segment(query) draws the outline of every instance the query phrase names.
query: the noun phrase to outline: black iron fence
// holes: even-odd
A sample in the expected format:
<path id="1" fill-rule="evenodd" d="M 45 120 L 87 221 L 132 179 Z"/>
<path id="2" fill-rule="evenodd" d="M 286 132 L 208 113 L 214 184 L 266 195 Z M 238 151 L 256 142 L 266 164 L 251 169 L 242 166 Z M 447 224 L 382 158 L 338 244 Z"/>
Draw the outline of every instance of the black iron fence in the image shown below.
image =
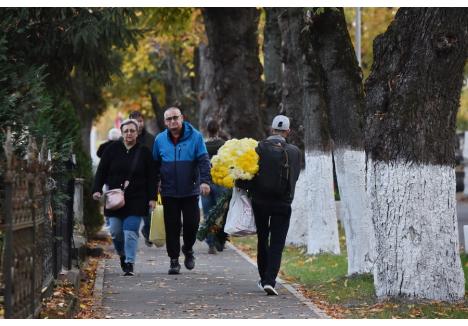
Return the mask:
<path id="1" fill-rule="evenodd" d="M 4 314 L 3 318 L 33 318 L 38 316 L 41 306 L 41 300 L 52 286 L 60 273 L 72 267 L 73 249 L 72 245 L 73 227 L 73 186 L 69 191 L 71 205 L 67 205 L 66 214 L 54 214 L 51 203 L 54 186 L 54 182 L 51 176 L 51 162 L 47 158 L 45 140 L 39 152 L 34 139 L 30 139 L 25 160 L 14 154 L 11 136 L 8 130 L 6 141 L 4 145 L 5 160 L 1 162 L 0 187 L 0 310 Z"/>

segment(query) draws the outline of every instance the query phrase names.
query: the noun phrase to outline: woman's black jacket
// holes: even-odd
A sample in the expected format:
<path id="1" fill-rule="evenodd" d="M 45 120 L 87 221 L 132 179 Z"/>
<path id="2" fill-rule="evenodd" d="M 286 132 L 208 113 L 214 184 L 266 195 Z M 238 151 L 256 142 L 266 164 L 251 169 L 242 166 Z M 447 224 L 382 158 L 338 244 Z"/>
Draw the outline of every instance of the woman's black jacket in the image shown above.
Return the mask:
<path id="1" fill-rule="evenodd" d="M 93 188 L 93 193 L 102 191 L 103 184 L 108 184 L 108 189 L 123 188 L 123 182 L 129 178 L 130 183 L 125 192 L 125 206 L 117 210 L 104 210 L 105 216 L 122 218 L 133 215 L 138 216 L 147 216 L 149 208 L 148 203 L 151 200 L 155 200 L 157 191 L 155 167 L 151 152 L 144 146 L 139 143 L 137 143 L 128 151 L 122 141 L 117 141 L 110 144 L 105 150 L 99 163 L 95 177 Z M 133 161 L 138 155 L 132 175 L 130 177 L 130 171 Z"/>

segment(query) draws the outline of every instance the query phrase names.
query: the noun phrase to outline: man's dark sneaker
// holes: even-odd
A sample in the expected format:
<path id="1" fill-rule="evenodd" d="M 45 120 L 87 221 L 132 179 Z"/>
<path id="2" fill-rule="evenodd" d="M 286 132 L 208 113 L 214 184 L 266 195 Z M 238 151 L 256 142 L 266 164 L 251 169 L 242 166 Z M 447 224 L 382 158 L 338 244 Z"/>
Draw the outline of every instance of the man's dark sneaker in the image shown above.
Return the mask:
<path id="1" fill-rule="evenodd" d="M 218 243 L 220 242 L 216 241 L 215 244 L 216 249 L 220 252 L 221 252 L 225 249 L 225 245 L 222 243 Z"/>
<path id="2" fill-rule="evenodd" d="M 126 270 L 126 265 L 125 261 L 126 257 L 124 256 L 120 256 L 120 265 L 123 272 L 127 271 Z"/>
<path id="3" fill-rule="evenodd" d="M 178 259 L 171 259 L 170 262 L 170 268 L 168 272 L 169 275 L 173 275 L 178 274 L 180 273 L 180 269 L 181 267 L 179 263 Z"/>
<path id="4" fill-rule="evenodd" d="M 214 247 L 216 246 L 209 246 L 208 253 L 209 254 L 216 254 L 217 252 L 216 248 Z"/>
<path id="5" fill-rule="evenodd" d="M 149 247 L 153 246 L 153 242 L 152 242 L 147 239 L 145 239 L 145 244 L 148 248 Z"/>
<path id="6" fill-rule="evenodd" d="M 185 267 L 189 270 L 192 270 L 195 266 L 195 258 L 193 254 L 193 249 L 192 251 L 185 253 L 184 252 L 185 257 L 184 262 Z"/>
<path id="7" fill-rule="evenodd" d="M 269 295 L 276 295 L 277 297 L 278 293 L 274 288 L 273 286 L 267 284 L 263 286 L 264 291 Z"/>
<path id="8" fill-rule="evenodd" d="M 134 264 L 132 263 L 126 263 L 125 273 L 124 276 L 132 276 L 136 275 L 134 273 Z"/>

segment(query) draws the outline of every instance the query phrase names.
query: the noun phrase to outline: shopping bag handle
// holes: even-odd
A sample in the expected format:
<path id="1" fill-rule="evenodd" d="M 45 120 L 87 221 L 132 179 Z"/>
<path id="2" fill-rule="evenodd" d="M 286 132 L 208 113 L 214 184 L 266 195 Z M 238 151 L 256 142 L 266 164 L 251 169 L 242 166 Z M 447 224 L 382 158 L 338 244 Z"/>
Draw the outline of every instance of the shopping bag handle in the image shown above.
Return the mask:
<path id="1" fill-rule="evenodd" d="M 161 196 L 160 194 L 157 195 L 156 204 L 158 205 L 162 205 L 162 201 Z"/>

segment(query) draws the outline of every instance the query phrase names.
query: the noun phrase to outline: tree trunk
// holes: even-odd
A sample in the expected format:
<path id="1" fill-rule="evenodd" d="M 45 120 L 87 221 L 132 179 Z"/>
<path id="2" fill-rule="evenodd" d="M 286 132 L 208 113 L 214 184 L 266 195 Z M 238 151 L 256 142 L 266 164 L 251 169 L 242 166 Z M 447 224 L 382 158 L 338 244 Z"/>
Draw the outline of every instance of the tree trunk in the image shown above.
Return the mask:
<path id="1" fill-rule="evenodd" d="M 206 126 L 210 119 L 220 120 L 220 113 L 214 89 L 214 66 L 209 51 L 209 47 L 204 44 L 200 44 L 199 49 L 199 68 L 198 72 L 199 78 L 199 83 L 198 96 L 200 105 L 199 114 L 199 121 L 200 129 L 204 132 L 206 132 Z"/>
<path id="2" fill-rule="evenodd" d="M 265 8 L 266 21 L 264 31 L 264 68 L 265 86 L 264 90 L 265 102 L 265 109 L 263 113 L 264 128 L 267 134 L 270 129 L 272 121 L 275 115 L 279 114 L 282 94 L 282 73 L 281 50 L 281 33 L 278 22 L 278 17 L 283 9 L 281 8 Z"/>
<path id="3" fill-rule="evenodd" d="M 259 51 L 257 35 L 259 14 L 258 10 L 254 8 L 204 8 L 203 13 L 210 54 L 214 65 L 214 88 L 219 109 L 220 125 L 225 132 L 236 138 L 249 137 L 261 140 L 265 135 L 259 108 L 261 92 L 261 73 L 262 69 L 259 59 Z"/>
<path id="4" fill-rule="evenodd" d="M 374 271 L 374 280 L 377 296 L 381 298 L 392 297 L 407 297 L 447 301 L 464 300 L 464 278 L 460 260 L 457 224 L 454 163 L 455 123 L 463 77 L 463 69 L 467 56 L 468 44 L 468 10 L 456 8 L 403 8 L 398 11 L 394 21 L 383 35 L 379 36 L 374 43 L 374 61 L 371 73 L 366 83 L 366 102 L 367 124 L 365 142 L 368 159 L 367 183 L 370 196 L 376 239 L 377 254 Z"/>
<path id="5" fill-rule="evenodd" d="M 75 75 L 69 79 L 69 81 L 70 99 L 73 106 L 82 123 L 80 132 L 84 151 L 91 159 L 90 136 L 93 119 L 103 112 L 106 106 L 101 94 L 101 89 L 97 87 L 92 79 L 77 68 Z"/>
<path id="6" fill-rule="evenodd" d="M 373 256 L 371 245 L 373 234 L 370 212 L 365 186 L 365 157 L 362 128 L 363 122 L 364 96 L 361 73 L 347 28 L 343 9 L 328 9 L 321 14 L 309 17 L 314 22 L 310 26 L 312 44 L 318 55 L 324 73 L 327 104 L 330 120 L 330 130 L 333 141 L 333 154 L 337 178 L 344 215 L 343 224 L 345 229 L 348 258 L 348 275 L 370 272 Z"/>
<path id="7" fill-rule="evenodd" d="M 165 129 L 164 118 L 164 110 L 161 106 L 155 92 L 151 91 L 150 87 L 148 87 L 148 91 L 150 95 L 152 107 L 156 118 L 156 122 L 158 130 L 158 133 L 163 131 Z"/>
<path id="8" fill-rule="evenodd" d="M 302 70 L 304 62 L 301 58 L 302 54 L 299 44 L 299 40 L 300 30 L 303 26 L 302 17 L 302 9 L 285 9 L 278 9 L 276 13 L 281 34 L 282 45 L 281 52 L 281 58 L 283 67 L 282 78 L 282 92 L 281 113 L 287 115 L 290 119 L 291 127 L 290 125 L 291 133 L 287 141 L 301 148 L 304 162 L 304 105 L 303 101 L 304 91 Z M 305 170 L 302 169 L 296 185 L 295 198 L 292 204 L 292 211 L 289 230 L 287 237 L 287 243 L 297 245 L 307 245 L 308 224 L 311 212 L 307 207 L 310 207 L 310 200 L 308 195 L 310 184 L 306 182 Z"/>
<path id="9" fill-rule="evenodd" d="M 90 158 L 92 157 L 91 152 L 90 137 L 91 139 L 91 131 L 93 122 L 93 118 L 89 116 L 83 117 L 79 120 L 81 120 L 81 130 L 80 128 L 81 137 L 83 148 L 85 152 Z"/>
<path id="10" fill-rule="evenodd" d="M 307 238 L 308 254 L 314 254 L 325 252 L 340 253 L 336 213 L 333 193 L 333 180 L 330 136 L 328 128 L 328 121 L 323 83 L 323 75 L 319 65 L 317 56 L 314 52 L 308 39 L 308 33 L 305 32 L 304 9 L 300 8 L 289 8 L 282 11 L 279 20 L 283 43 L 282 52 L 282 59 L 284 64 L 283 81 L 283 93 L 282 102 L 285 113 L 291 118 L 291 129 L 296 132 L 290 136 L 290 141 L 304 150 L 305 160 L 305 169 L 301 174 L 297 190 L 303 189 L 303 193 L 296 193 L 296 198 L 306 198 L 303 202 L 295 201 L 294 206 L 298 213 L 307 214 L 303 216 L 294 216 L 291 221 L 293 224 L 302 221 L 307 220 Z M 304 234 L 298 234 L 297 242 L 304 238 Z M 293 225 L 292 230 L 301 230 L 297 225 Z M 298 209 L 298 204 L 306 205 Z"/>

